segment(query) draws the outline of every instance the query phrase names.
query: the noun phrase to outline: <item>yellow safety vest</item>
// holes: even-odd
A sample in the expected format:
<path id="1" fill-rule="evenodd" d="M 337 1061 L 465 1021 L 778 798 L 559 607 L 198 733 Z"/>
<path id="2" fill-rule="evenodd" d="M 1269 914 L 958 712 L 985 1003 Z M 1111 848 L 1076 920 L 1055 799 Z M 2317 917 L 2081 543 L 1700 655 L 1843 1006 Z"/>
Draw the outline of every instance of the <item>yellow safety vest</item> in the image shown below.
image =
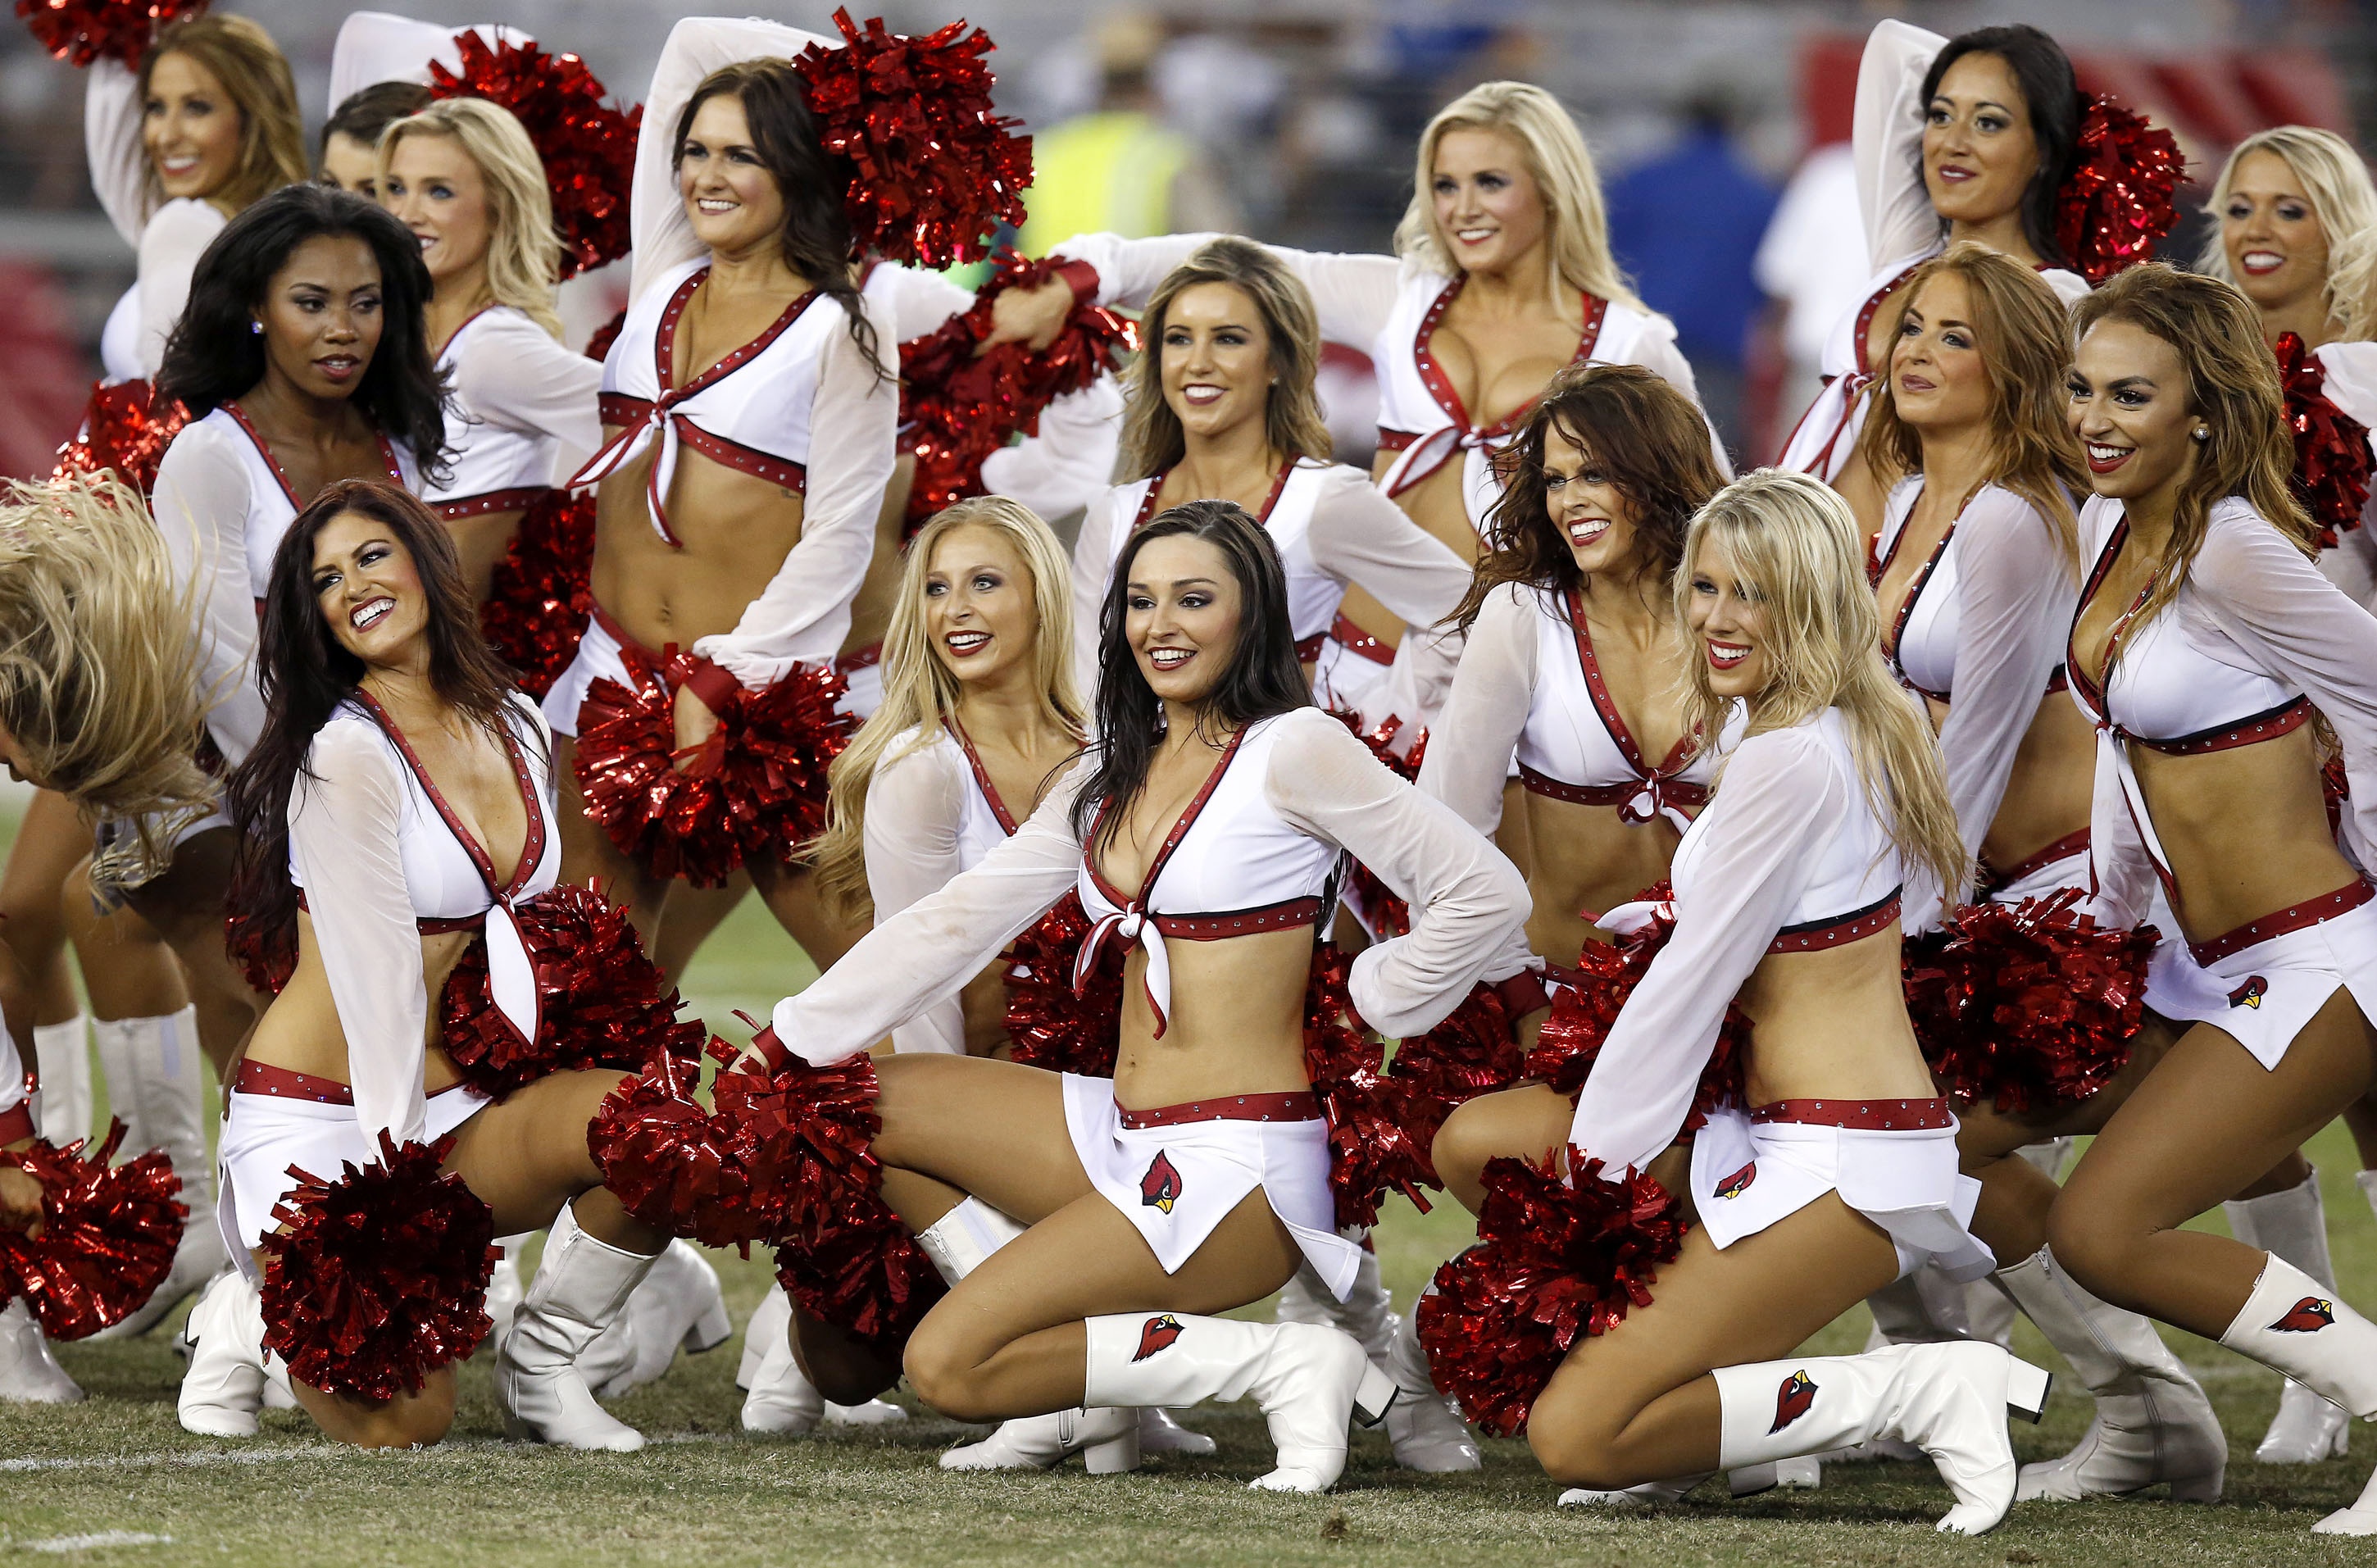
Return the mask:
<path id="1" fill-rule="evenodd" d="M 1018 240 L 1024 255 L 1036 257 L 1076 233 L 1107 232 L 1131 239 L 1169 233 L 1169 197 L 1174 179 L 1189 158 L 1189 143 L 1143 113 L 1097 112 L 1070 119 L 1034 138 L 1034 180 L 1025 196 L 1029 215 Z"/>

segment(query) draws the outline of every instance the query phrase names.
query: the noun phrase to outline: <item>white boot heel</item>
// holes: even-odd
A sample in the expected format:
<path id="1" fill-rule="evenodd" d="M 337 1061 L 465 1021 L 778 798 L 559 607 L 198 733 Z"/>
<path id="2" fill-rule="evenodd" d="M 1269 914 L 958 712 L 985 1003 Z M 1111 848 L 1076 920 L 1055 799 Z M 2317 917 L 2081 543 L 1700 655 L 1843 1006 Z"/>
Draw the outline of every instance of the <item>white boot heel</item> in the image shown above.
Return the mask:
<path id="1" fill-rule="evenodd" d="M 2006 1386 L 2006 1401 L 2009 1414 L 2035 1425 L 2042 1420 L 2052 1389 L 2052 1373 L 2014 1357 L 2010 1359 Z"/>
<path id="2" fill-rule="evenodd" d="M 253 1438 L 259 1430 L 258 1412 L 265 1406 L 269 1387 L 258 1287 L 235 1270 L 221 1275 L 201 1296 L 190 1313 L 184 1334 L 191 1347 L 190 1362 L 177 1394 L 177 1419 L 185 1431 L 222 1438 Z"/>
<path id="3" fill-rule="evenodd" d="M 1079 1453 L 1092 1474 L 1118 1474 L 1137 1468 L 1140 1461 L 1138 1411 L 1110 1407 L 1075 1407 L 1041 1416 L 1014 1418 L 1002 1423 L 987 1439 L 948 1451 L 939 1457 L 940 1468 L 956 1471 L 1052 1468 Z"/>
<path id="4" fill-rule="evenodd" d="M 1385 1420 L 1400 1397 L 1401 1392 L 1391 1374 L 1374 1363 L 1368 1363 L 1354 1396 L 1352 1418 L 1365 1429 L 1376 1427 Z"/>
<path id="5" fill-rule="evenodd" d="M 538 1269 L 497 1358 L 496 1382 L 509 1436 L 584 1450 L 634 1453 L 645 1444 L 640 1433 L 610 1417 L 600 1407 L 576 1363 L 588 1347 L 625 1310 L 627 1299 L 655 1260 L 602 1242 L 579 1227 L 572 1207 L 565 1203 L 555 1220 Z"/>

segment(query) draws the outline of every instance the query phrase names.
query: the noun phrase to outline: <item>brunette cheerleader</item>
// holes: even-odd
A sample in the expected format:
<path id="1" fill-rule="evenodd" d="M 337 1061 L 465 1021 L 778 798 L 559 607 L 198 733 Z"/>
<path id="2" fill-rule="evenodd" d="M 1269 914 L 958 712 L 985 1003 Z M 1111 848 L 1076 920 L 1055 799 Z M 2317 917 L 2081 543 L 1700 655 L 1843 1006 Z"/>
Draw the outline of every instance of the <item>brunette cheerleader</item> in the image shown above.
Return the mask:
<path id="1" fill-rule="evenodd" d="M 2277 376 L 2251 303 L 2227 284 L 2154 265 L 2099 290 L 2078 308 L 2071 408 L 2096 495 L 2080 518 L 2085 581 L 2069 652 L 2072 693 L 2099 733 L 2091 855 L 2102 919 L 2163 926 L 2145 1002 L 2185 1031 L 2101 1131 L 2056 1199 L 2048 1227 L 2056 1256 L 2092 1291 L 2222 1343 L 2299 1382 L 2356 1416 L 2377 1415 L 2377 1332 L 2327 1287 L 2270 1251 L 2179 1227 L 2273 1169 L 2371 1084 L 2370 955 L 2377 940 L 2369 883 L 2341 850 L 2321 790 L 2321 741 L 2331 732 L 2347 780 L 2340 840 L 2367 863 L 2369 768 L 2377 736 L 2377 624 L 2312 566 L 2313 526 L 2288 485 L 2294 461 Z M 2377 1491 L 2315 1526 L 2321 1533 L 2377 1533 Z"/>
<path id="2" fill-rule="evenodd" d="M 1337 722 L 1313 710 L 1294 645 L 1282 564 L 1263 528 L 1234 503 L 1198 500 L 1161 515 L 1126 542 L 1104 610 L 1097 745 L 978 866 L 882 924 L 808 990 L 777 1007 L 773 1033 L 812 1064 L 839 1063 L 962 988 L 1005 945 L 1072 889 L 1094 923 L 1081 965 L 1112 942 L 1127 949 L 1120 1051 L 1112 1083 L 969 1058 L 895 1055 L 878 1064 L 886 1192 L 956 1288 L 908 1339 L 904 1368 L 922 1398 L 961 1419 L 1012 1418 L 999 1440 L 1046 1465 L 1090 1447 L 1093 1467 L 1125 1466 L 1137 1442 L 1136 1408 L 1253 1394 L 1271 1421 L 1280 1464 L 1259 1487 L 1321 1490 L 1343 1470 L 1348 1411 L 1381 1417 L 1394 1389 L 1352 1338 L 1321 1323 L 1255 1323 L 1208 1316 L 1268 1296 L 1308 1259 L 1333 1294 L 1352 1285 L 1360 1250 L 1337 1233 L 1327 1134 L 1305 1065 L 1303 1027 L 1315 926 L 1326 916 L 1339 854 L 1351 851 L 1411 902 L 1413 929 L 1354 959 L 1350 1002 L 1368 1025 L 1394 1036 L 1433 1024 L 1524 916 L 1523 890 L 1489 845 L 1389 772 Z M 1005 1245 L 967 1218 L 986 1208 L 1030 1228 Z"/>
<path id="3" fill-rule="evenodd" d="M 2047 1396 L 2047 1375 L 1981 1342 L 1893 1347 L 1857 1357 L 1793 1357 L 1794 1347 L 1866 1294 L 1929 1257 L 1967 1279 L 1990 1268 L 1990 1253 L 1967 1229 L 1975 1188 L 1957 1174 L 1953 1119 L 1917 1052 L 1901 993 L 1898 928 L 1902 893 L 1965 882 L 1965 859 L 1930 736 L 1894 688 L 1880 657 L 1855 519 L 1839 497 L 1806 476 L 1764 472 L 1736 483 L 1693 519 L 1676 581 L 1678 612 L 1702 647 L 1690 664 L 1690 730 L 1723 738 L 1714 796 L 1676 849 L 1672 900 L 1605 916 L 1613 929 L 1661 914 L 1674 930 L 1624 1004 L 1584 1084 L 1567 1139 L 1568 1181 L 1551 1201 L 1590 1212 L 1665 1195 L 1642 1174 L 1682 1132 L 1727 1009 L 1738 993 L 1753 1022 L 1742 1047 L 1740 1096 L 1715 1104 L 1690 1143 L 1690 1189 L 1701 1221 L 1658 1267 L 1650 1304 L 1605 1303 L 1533 1400 L 1528 1438 L 1552 1476 L 1583 1489 L 1672 1498 L 1714 1468 L 1759 1466 L 1894 1434 L 1931 1454 L 1958 1502 L 1940 1527 L 1966 1534 L 1993 1528 L 2014 1499 L 2015 1466 L 2004 1423 L 2008 1407 L 2036 1418 Z M 1423 1320 L 1441 1372 L 1457 1359 L 1433 1318 Z M 1440 1285 L 1494 1251 L 1490 1241 L 1439 1275 Z"/>

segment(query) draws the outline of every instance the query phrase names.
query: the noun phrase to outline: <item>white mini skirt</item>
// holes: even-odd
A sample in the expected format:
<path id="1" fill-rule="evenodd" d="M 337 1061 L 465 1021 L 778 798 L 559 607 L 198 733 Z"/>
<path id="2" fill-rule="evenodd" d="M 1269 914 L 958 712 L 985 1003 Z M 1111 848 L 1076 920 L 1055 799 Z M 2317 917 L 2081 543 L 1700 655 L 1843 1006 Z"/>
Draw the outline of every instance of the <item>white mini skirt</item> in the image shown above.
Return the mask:
<path id="1" fill-rule="evenodd" d="M 278 1228 L 272 1211 L 301 1184 L 293 1167 L 326 1181 L 337 1181 L 346 1165 L 361 1167 L 377 1160 L 377 1148 L 365 1138 L 352 1105 L 299 1096 L 235 1090 L 226 1095 L 227 1109 L 219 1147 L 218 1224 L 233 1256 L 252 1278 L 256 1272 L 252 1254 L 261 1237 Z M 485 1095 L 460 1083 L 427 1097 L 427 1140 L 434 1143 L 462 1125 L 491 1102 Z"/>

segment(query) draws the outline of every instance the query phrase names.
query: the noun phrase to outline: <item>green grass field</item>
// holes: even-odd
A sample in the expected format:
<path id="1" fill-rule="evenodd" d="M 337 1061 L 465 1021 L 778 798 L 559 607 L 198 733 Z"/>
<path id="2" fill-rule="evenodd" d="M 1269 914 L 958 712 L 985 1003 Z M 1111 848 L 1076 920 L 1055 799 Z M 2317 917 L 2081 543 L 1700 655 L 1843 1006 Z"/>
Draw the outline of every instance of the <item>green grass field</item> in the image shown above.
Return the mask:
<path id="1" fill-rule="evenodd" d="M 1672 1508 L 1617 1517 L 1561 1512 L 1522 1442 L 1489 1442 L 1481 1474 L 1429 1478 L 1396 1469 L 1382 1434 L 1357 1433 L 1348 1472 L 1334 1496 L 1305 1500 L 1253 1493 L 1243 1483 L 1269 1467 L 1269 1442 L 1252 1406 L 1204 1407 L 1185 1418 L 1221 1442 L 1215 1459 L 1158 1462 L 1129 1477 L 944 1475 L 937 1454 L 974 1430 L 923 1413 L 900 1425 L 792 1440 L 750 1440 L 736 1430 L 735 1339 L 615 1406 L 655 1441 L 639 1455 L 577 1455 L 504 1442 L 484 1353 L 464 1371 L 464 1405 L 450 1439 L 430 1452 L 367 1455 L 328 1445 L 298 1413 L 268 1414 L 260 1438 L 239 1443 L 187 1436 L 173 1419 L 179 1366 L 162 1329 L 146 1341 L 60 1347 L 59 1359 L 92 1396 L 78 1407 L 0 1406 L 0 1557 L 135 1563 L 582 1564 L 1091 1563 L 1670 1564 L 2316 1564 L 2377 1562 L 2377 1547 L 2305 1534 L 2320 1515 L 2352 1500 L 2377 1454 L 2377 1439 L 2362 1434 L 2354 1459 L 2302 1469 L 2259 1466 L 2247 1458 L 2276 1404 L 2275 1377 L 2202 1340 L 2172 1335 L 2220 1406 L 2233 1445 L 2227 1502 L 2212 1508 L 2144 1502 L 2019 1505 L 1998 1532 L 1973 1542 L 1939 1538 L 1929 1526 L 1951 1500 L 1926 1466 L 1833 1467 L 1821 1490 L 1729 1502 L 1715 1486 Z M 695 1011 L 713 1022 L 763 1010 L 813 972 L 754 903 L 747 902 L 696 964 L 687 988 Z M 2352 1182 L 2350 1145 L 2335 1128 L 2318 1144 L 2344 1291 L 2365 1305 L 2377 1299 L 2377 1229 Z M 1399 1203 L 1377 1238 L 1388 1282 L 1403 1306 L 1467 1231 L 1449 1203 L 1426 1216 Z M 2086 1424 L 2086 1395 L 2060 1390 L 2045 1424 L 2014 1429 L 2025 1459 L 2060 1454 Z M 716 1255 L 738 1323 L 766 1288 L 766 1263 Z M 1861 1307 L 1810 1347 L 1820 1353 L 1857 1349 L 1868 1327 Z M 2017 1347 L 2060 1369 L 2025 1323 Z"/>

